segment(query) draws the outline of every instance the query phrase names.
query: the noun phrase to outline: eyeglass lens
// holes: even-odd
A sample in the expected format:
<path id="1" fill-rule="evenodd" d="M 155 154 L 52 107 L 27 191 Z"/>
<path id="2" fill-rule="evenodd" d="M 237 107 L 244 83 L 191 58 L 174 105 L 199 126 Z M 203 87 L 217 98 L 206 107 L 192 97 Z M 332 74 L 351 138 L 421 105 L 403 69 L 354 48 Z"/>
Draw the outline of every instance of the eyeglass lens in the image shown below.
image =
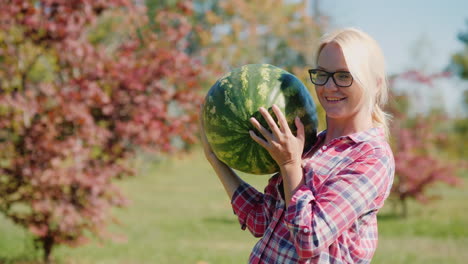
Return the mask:
<path id="1" fill-rule="evenodd" d="M 351 85 L 353 80 L 352 76 L 349 72 L 341 71 L 331 73 L 321 70 L 312 70 L 314 71 L 310 71 L 310 77 L 312 82 L 317 85 L 325 85 L 331 76 L 333 80 L 337 86 L 339 86 L 346 87 Z"/>

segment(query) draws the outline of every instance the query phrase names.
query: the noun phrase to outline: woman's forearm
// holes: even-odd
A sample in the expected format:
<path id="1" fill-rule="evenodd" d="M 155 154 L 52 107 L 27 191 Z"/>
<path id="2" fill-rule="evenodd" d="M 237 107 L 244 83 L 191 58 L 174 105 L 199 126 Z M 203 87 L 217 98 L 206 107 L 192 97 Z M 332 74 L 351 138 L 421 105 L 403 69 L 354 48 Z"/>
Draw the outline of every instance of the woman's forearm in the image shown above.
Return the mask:
<path id="1" fill-rule="evenodd" d="M 216 173 L 218 177 L 222 183 L 224 188 L 230 199 L 232 199 L 233 194 L 243 181 L 242 180 L 232 169 L 222 162 L 217 159 L 209 159 L 209 161 Z"/>
<path id="2" fill-rule="evenodd" d="M 243 181 L 240 178 L 232 169 L 218 159 L 212 150 L 205 134 L 203 125 L 202 118 L 200 118 L 199 126 L 200 126 L 200 137 L 202 145 L 204 150 L 205 156 L 210 163 L 214 169 L 218 177 L 222 183 L 226 192 L 231 200 L 234 193 Z M 202 110 L 200 110 L 200 117 L 202 116 Z M 203 109 L 203 106 L 199 109 Z"/>
<path id="3" fill-rule="evenodd" d="M 281 177 L 282 175 L 284 189 L 285 199 L 286 206 L 288 207 L 291 200 L 292 196 L 295 192 L 297 188 L 304 184 L 303 175 L 301 164 L 297 164 L 295 163 L 293 164 L 289 164 L 281 166 Z"/>

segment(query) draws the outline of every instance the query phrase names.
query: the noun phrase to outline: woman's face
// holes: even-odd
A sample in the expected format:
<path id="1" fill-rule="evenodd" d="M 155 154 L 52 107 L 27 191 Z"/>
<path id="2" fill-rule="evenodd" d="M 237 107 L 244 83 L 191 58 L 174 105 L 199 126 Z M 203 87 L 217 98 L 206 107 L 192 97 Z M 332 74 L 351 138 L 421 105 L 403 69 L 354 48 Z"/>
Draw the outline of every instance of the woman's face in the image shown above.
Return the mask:
<path id="1" fill-rule="evenodd" d="M 354 80 L 351 86 L 347 87 L 338 87 L 330 77 L 324 85 L 316 85 L 315 87 L 318 99 L 326 112 L 328 118 L 332 119 L 343 120 L 350 119 L 361 115 L 356 115 L 364 110 L 364 93 L 362 88 Z M 341 48 L 336 42 L 332 42 L 325 45 L 321 51 L 318 58 L 318 66 L 317 68 L 328 72 L 345 71 L 349 71 Z"/>

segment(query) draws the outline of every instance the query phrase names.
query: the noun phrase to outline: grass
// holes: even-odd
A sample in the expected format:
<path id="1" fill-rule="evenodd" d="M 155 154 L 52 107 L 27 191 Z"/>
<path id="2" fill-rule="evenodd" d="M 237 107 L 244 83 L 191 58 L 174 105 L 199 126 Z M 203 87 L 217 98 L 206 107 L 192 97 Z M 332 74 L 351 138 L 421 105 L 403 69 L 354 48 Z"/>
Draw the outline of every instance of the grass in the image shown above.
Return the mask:
<path id="1" fill-rule="evenodd" d="M 214 173 L 199 150 L 182 159 L 172 159 L 157 163 L 146 163 L 139 176 L 122 181 L 120 184 L 124 192 L 132 202 L 130 206 L 124 209 L 116 209 L 114 214 L 121 224 L 109 226 L 110 232 L 127 237 L 124 241 L 116 242 L 107 241 L 99 242 L 95 241 L 85 246 L 78 248 L 58 247 L 54 253 L 58 263 L 75 264 L 107 264 L 186 263 L 191 264 L 246 263 L 251 249 L 256 241 L 247 231 L 242 231 L 230 206 L 228 198 Z M 381 211 L 379 218 L 379 245 L 373 263 L 465 263 L 468 258 L 468 193 L 466 188 L 453 189 L 443 186 L 438 186 L 432 191 L 444 194 L 442 199 L 424 206 L 411 202 L 409 216 L 405 219 L 395 217 L 392 213 L 390 202 Z M 4 218 L 0 218 L 0 263 L 34 263 L 33 245 L 27 233 Z M 244 179 L 262 190 L 269 177 L 244 175 Z"/>

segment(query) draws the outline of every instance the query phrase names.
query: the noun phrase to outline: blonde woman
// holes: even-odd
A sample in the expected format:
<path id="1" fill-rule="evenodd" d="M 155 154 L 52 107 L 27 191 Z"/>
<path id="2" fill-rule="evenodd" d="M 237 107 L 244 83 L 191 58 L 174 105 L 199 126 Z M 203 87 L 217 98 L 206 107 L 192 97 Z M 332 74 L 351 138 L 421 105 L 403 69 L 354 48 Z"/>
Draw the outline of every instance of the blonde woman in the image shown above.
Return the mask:
<path id="1" fill-rule="evenodd" d="M 202 139 L 206 156 L 216 172 L 232 202 L 232 206 L 243 229 L 248 228 L 254 236 L 261 238 L 252 250 L 248 263 L 370 263 L 377 246 L 377 213 L 388 196 L 394 177 L 394 159 L 387 140 L 388 134 L 387 116 L 382 110 L 387 98 L 387 86 L 383 55 L 376 41 L 360 30 L 348 28 L 326 35 L 322 38 L 316 54 L 316 68 L 308 70 L 320 102 L 326 113 L 327 129 L 319 133 L 317 143 L 303 154 L 304 132 L 302 123 L 296 119 L 297 135 L 292 134 L 282 113 L 277 107 L 272 106 L 279 125 L 275 123 L 273 117 L 264 109 L 259 109 L 272 132 L 263 127 L 252 117 L 251 122 L 265 138 L 250 131 L 251 137 L 268 151 L 280 167 L 280 172 L 271 178 L 263 193 L 258 191 L 238 177 L 233 170 L 217 159 L 206 140 L 202 129 Z"/>

